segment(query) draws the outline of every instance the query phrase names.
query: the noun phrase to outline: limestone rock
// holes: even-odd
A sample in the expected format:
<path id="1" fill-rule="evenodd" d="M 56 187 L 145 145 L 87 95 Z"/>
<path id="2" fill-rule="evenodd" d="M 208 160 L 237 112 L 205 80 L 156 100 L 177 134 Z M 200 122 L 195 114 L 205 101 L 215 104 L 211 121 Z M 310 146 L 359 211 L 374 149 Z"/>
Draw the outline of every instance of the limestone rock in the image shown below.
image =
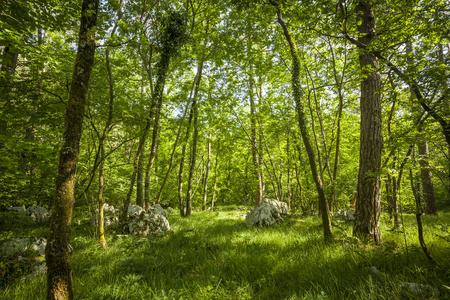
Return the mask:
<path id="1" fill-rule="evenodd" d="M 45 256 L 45 249 L 47 242 L 46 238 L 40 237 L 31 238 L 25 237 L 16 238 L 5 242 L 1 245 L 0 253 L 6 256 L 12 256 L 20 254 L 30 249 L 37 251 L 39 256 Z"/>
<path id="2" fill-rule="evenodd" d="M 143 211 L 145 210 L 140 206 L 136 205 L 129 205 L 128 208 L 127 214 L 130 218 L 131 215 L 138 215 Z"/>
<path id="3" fill-rule="evenodd" d="M 170 214 L 171 213 L 175 210 L 173 208 L 169 207 L 168 206 L 167 210 Z"/>
<path id="4" fill-rule="evenodd" d="M 279 210 L 282 215 L 288 215 L 289 213 L 289 209 L 287 203 L 283 202 L 273 199 L 266 198 L 262 200 L 262 202 L 266 202 L 273 206 L 275 206 Z"/>
<path id="5" fill-rule="evenodd" d="M 118 222 L 118 218 L 115 213 L 115 207 L 106 203 L 105 203 L 103 208 L 104 214 L 104 227 L 107 227 Z M 98 208 L 95 212 L 95 214 L 91 217 L 90 222 L 91 226 L 97 226 L 98 224 Z"/>
<path id="6" fill-rule="evenodd" d="M 8 212 L 16 212 L 20 214 L 25 214 L 26 212 L 24 208 L 25 207 L 19 206 L 15 206 L 17 207 L 9 207 L 5 210 Z"/>
<path id="7" fill-rule="evenodd" d="M 354 221 L 355 219 L 355 211 L 351 210 L 347 210 L 343 209 L 344 210 L 338 210 L 334 215 L 334 217 L 343 219 L 349 221 Z"/>
<path id="8" fill-rule="evenodd" d="M 282 220 L 282 215 L 287 215 L 289 211 L 288 212 L 287 204 L 273 199 L 265 199 L 246 216 L 246 223 L 248 227 L 255 226 L 271 226 L 275 224 L 278 220 Z"/>
<path id="9" fill-rule="evenodd" d="M 167 212 L 162 208 L 160 204 L 155 204 L 150 207 L 149 211 L 152 211 L 157 214 L 164 216 L 166 219 L 167 217 Z"/>
<path id="10" fill-rule="evenodd" d="M 163 233 L 170 230 L 170 226 L 168 221 L 166 217 L 153 211 L 146 211 L 142 210 L 139 214 L 134 214 L 130 216 L 130 221 L 127 225 L 128 231 L 130 234 L 142 237 Z"/>
<path id="11" fill-rule="evenodd" d="M 50 213 L 44 208 L 40 206 L 31 206 L 26 209 L 26 213 L 32 218 L 34 222 L 39 223 L 47 222 L 48 221 L 50 217 Z"/>

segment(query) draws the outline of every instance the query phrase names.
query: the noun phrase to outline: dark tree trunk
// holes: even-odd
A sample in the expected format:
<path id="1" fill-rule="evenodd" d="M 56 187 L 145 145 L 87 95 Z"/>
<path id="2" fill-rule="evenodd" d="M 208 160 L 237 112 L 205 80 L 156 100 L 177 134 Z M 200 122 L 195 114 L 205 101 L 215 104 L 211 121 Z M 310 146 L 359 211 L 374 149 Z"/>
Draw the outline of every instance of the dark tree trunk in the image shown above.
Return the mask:
<path id="1" fill-rule="evenodd" d="M 381 81 L 381 77 L 378 71 L 379 63 L 376 57 L 366 49 L 359 54 L 359 58 L 363 79 L 361 83 L 361 95 L 360 104 L 361 114 L 360 137 L 360 156 L 358 180 L 355 219 L 353 230 L 353 235 L 358 237 L 372 240 L 376 242 L 381 241 L 380 221 L 381 205 L 380 201 L 381 191 L 381 182 L 379 173 L 381 165 L 382 139 L 381 116 L 381 97 L 380 93 Z M 369 45 L 376 35 L 375 18 L 372 8 L 372 4 L 370 0 L 359 1 L 356 10 L 356 14 L 358 17 L 358 30 L 361 35 L 357 40 L 364 45 Z"/>
<path id="2" fill-rule="evenodd" d="M 292 61 L 292 83 L 293 95 L 296 105 L 299 125 L 304 145 L 307 152 L 313 177 L 319 197 L 319 206 L 323 223 L 324 237 L 325 241 L 332 241 L 331 223 L 329 217 L 328 206 L 324 190 L 323 184 L 317 169 L 314 151 L 311 144 L 305 117 L 303 106 L 301 99 L 300 78 L 300 62 L 298 57 L 296 45 L 295 44 L 282 17 L 280 8 L 277 8 L 277 19 L 283 30 L 286 39 L 289 45 Z"/>
<path id="3" fill-rule="evenodd" d="M 95 47 L 95 30 L 99 0 L 83 0 L 77 53 L 72 76 L 72 80 L 65 117 L 65 123 L 63 137 L 63 145 L 60 151 L 59 165 L 56 181 L 56 188 L 50 225 L 50 231 L 46 248 L 47 280 L 47 299 L 73 299 L 72 278 L 72 270 L 70 264 L 70 251 L 69 244 L 72 214 L 74 202 L 74 189 L 76 174 L 76 166 L 79 154 L 79 143 L 81 138 L 86 96 L 88 88 L 89 79 L 94 59 Z"/>

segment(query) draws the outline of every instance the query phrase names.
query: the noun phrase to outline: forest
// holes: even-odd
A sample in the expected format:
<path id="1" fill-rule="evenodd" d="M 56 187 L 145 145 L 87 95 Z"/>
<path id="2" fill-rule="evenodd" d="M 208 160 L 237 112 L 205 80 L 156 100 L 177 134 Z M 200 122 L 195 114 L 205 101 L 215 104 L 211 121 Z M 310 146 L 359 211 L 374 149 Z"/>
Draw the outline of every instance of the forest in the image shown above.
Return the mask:
<path id="1" fill-rule="evenodd" d="M 446 0 L 100 0 L 0 0 L 0 299 L 450 299 L 450 3 Z"/>

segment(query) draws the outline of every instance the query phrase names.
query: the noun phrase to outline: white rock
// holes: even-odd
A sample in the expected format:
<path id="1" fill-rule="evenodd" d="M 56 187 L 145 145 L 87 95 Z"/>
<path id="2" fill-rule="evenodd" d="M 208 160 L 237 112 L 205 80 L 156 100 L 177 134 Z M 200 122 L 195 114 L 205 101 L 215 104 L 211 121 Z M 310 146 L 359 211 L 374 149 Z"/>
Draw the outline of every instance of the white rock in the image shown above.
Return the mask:
<path id="1" fill-rule="evenodd" d="M 248 227 L 253 226 L 270 226 L 275 224 L 278 220 L 282 220 L 282 215 L 287 215 L 288 211 L 287 204 L 273 199 L 265 199 L 246 216 L 246 223 Z"/>
<path id="2" fill-rule="evenodd" d="M 27 214 L 32 218 L 34 222 L 39 223 L 45 222 L 49 220 L 50 216 L 50 213 L 44 208 L 40 206 L 31 206 L 26 209 Z"/>
<path id="3" fill-rule="evenodd" d="M 135 205 L 130 205 L 128 206 L 128 210 L 127 212 L 128 216 L 133 215 L 138 215 L 142 212 L 145 211 L 141 206 Z"/>
<path id="4" fill-rule="evenodd" d="M 351 210 L 338 210 L 335 214 L 334 216 L 337 218 L 341 218 L 350 221 L 354 221 L 355 219 L 355 211 Z"/>
<path id="5" fill-rule="evenodd" d="M 157 214 L 164 216 L 166 219 L 167 217 L 167 212 L 162 208 L 160 204 L 155 204 L 150 207 L 149 211 L 152 211 Z"/>
<path id="6" fill-rule="evenodd" d="M 25 214 L 26 212 L 24 208 L 25 207 L 19 206 L 15 206 L 17 207 L 9 207 L 5 210 L 8 212 L 16 212 L 20 214 Z"/>
<path id="7" fill-rule="evenodd" d="M 275 206 L 280 212 L 280 214 L 284 215 L 288 215 L 289 213 L 289 209 L 287 203 L 279 201 L 274 199 L 265 198 L 260 202 L 266 202 L 273 206 Z"/>
<path id="8" fill-rule="evenodd" d="M 1 246 L 1 253 L 6 256 L 13 256 L 24 252 L 31 248 L 37 252 L 39 256 L 45 256 L 45 249 L 47 242 L 46 238 L 40 237 L 38 238 L 17 238 L 4 242 Z"/>
<path id="9" fill-rule="evenodd" d="M 170 214 L 171 213 L 175 210 L 173 208 L 169 207 L 168 206 L 167 210 Z"/>
<path id="10" fill-rule="evenodd" d="M 130 216 L 130 222 L 127 224 L 129 233 L 138 236 L 143 237 L 156 234 L 165 232 L 170 230 L 170 226 L 167 218 L 160 214 L 155 213 L 152 211 L 143 211 L 139 214 L 134 214 Z"/>

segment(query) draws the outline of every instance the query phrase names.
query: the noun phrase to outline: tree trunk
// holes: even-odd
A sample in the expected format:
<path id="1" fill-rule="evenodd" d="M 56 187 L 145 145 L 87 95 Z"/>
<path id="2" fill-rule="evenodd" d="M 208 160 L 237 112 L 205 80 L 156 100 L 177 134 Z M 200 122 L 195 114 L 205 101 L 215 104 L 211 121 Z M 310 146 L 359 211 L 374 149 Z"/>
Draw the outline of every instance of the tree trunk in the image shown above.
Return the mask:
<path id="1" fill-rule="evenodd" d="M 323 223 L 324 237 L 325 241 L 332 241 L 331 223 L 329 217 L 328 206 L 324 190 L 323 184 L 317 169 L 314 151 L 311 144 L 305 117 L 304 112 L 303 105 L 301 101 L 300 76 L 300 62 L 298 57 L 296 45 L 295 44 L 282 17 L 280 8 L 278 6 L 277 11 L 277 19 L 283 30 L 286 39 L 289 45 L 292 61 L 292 89 L 298 115 L 298 121 L 303 140 L 308 156 L 313 177 L 319 197 L 319 210 L 320 208 Z"/>
<path id="2" fill-rule="evenodd" d="M 146 169 L 146 178 L 150 178 L 151 173 L 153 165 L 155 161 L 157 144 L 159 130 L 160 120 L 160 114 L 162 106 L 162 102 L 163 98 L 161 93 L 161 97 L 159 97 L 158 101 L 154 115 L 153 127 L 152 136 L 152 142 L 150 150 L 150 154 Z M 145 207 L 147 210 L 150 206 L 150 199 L 145 198 Z M 149 195 L 150 194 L 148 190 L 147 195 Z"/>
<path id="3" fill-rule="evenodd" d="M 182 131 L 182 127 L 187 113 L 191 98 L 186 105 L 186 106 L 178 131 L 176 139 L 174 143 L 170 160 L 169 164 L 168 169 L 164 178 L 160 189 L 158 195 L 157 202 L 159 205 L 162 194 L 164 188 L 172 168 L 174 157 L 176 150 L 177 145 Z"/>
<path id="4" fill-rule="evenodd" d="M 136 205 L 141 206 L 139 207 L 144 207 L 144 156 L 144 151 L 141 152 L 139 156 L 138 161 L 137 173 L 136 192 Z"/>
<path id="5" fill-rule="evenodd" d="M 256 181 L 256 192 L 255 207 L 258 206 L 261 201 L 263 196 L 262 185 L 262 180 L 260 174 L 261 173 L 260 166 L 258 151 L 256 131 L 256 108 L 254 99 L 253 86 L 254 85 L 253 76 L 250 75 L 249 80 L 249 93 L 251 120 L 251 129 L 252 157 L 254 170 L 254 174 Z M 250 190 L 254 191 L 254 187 Z"/>
<path id="6" fill-rule="evenodd" d="M 411 87 L 411 96 L 412 100 L 413 112 L 419 120 L 419 124 L 417 127 L 417 137 L 418 145 L 417 143 L 419 158 L 419 162 L 421 170 L 422 192 L 423 197 L 425 205 L 425 213 L 430 214 L 437 215 L 437 209 L 433 183 L 432 174 L 430 169 L 428 144 L 425 135 L 425 130 L 423 126 L 423 116 L 421 116 L 421 108 L 418 102 L 417 97 L 415 91 Z M 411 43 L 407 41 L 406 48 L 406 52 L 408 56 L 407 61 L 410 68 L 414 63 L 413 59 L 411 55 L 413 51 Z"/>
<path id="7" fill-rule="evenodd" d="M 217 175 L 217 168 L 219 155 L 220 145 L 220 137 L 217 142 L 217 150 L 215 162 L 214 173 L 214 182 L 213 193 L 211 203 L 211 210 L 215 209 L 214 208 L 215 198 L 216 193 Z"/>
<path id="8" fill-rule="evenodd" d="M 190 218 L 191 212 L 192 200 L 193 178 L 195 169 L 196 161 L 196 157 L 198 134 L 198 108 L 197 97 L 201 80 L 203 67 L 203 60 L 199 62 L 197 73 L 197 77 L 196 77 L 192 108 L 193 110 L 193 123 L 194 129 L 192 145 L 188 183 L 186 194 L 186 212 L 185 216 Z"/>
<path id="9" fill-rule="evenodd" d="M 56 180 L 56 188 L 50 225 L 50 231 L 46 248 L 47 280 L 47 299 L 73 299 L 72 278 L 72 270 L 70 264 L 70 250 L 69 245 L 72 214 L 74 202 L 74 189 L 76 174 L 76 166 L 79 154 L 79 144 L 81 137 L 87 91 L 95 53 L 95 30 L 99 0 L 83 0 L 81 14 L 81 20 L 77 53 L 74 67 L 64 123 L 63 144 L 60 153 L 58 172 Z"/>
<path id="10" fill-rule="evenodd" d="M 424 137 L 425 131 L 423 127 L 419 125 L 418 131 L 422 137 L 418 146 L 419 162 L 421 170 L 422 192 L 424 200 L 425 206 L 424 214 L 438 215 L 437 209 L 431 170 L 430 171 L 429 157 L 428 144 Z"/>
<path id="11" fill-rule="evenodd" d="M 126 220 L 128 208 L 133 190 L 137 172 L 139 159 L 138 159 L 142 152 L 145 144 L 146 138 L 149 132 L 152 123 L 153 115 L 155 115 L 155 119 L 154 123 L 159 123 L 159 115 L 156 117 L 158 111 L 162 103 L 163 90 L 172 53 L 170 52 L 165 52 L 164 49 L 161 55 L 160 60 L 158 64 L 157 79 L 154 91 L 152 95 L 152 103 L 148 118 L 147 119 L 146 125 L 140 139 L 138 149 L 133 164 L 134 166 L 129 189 L 120 216 L 120 222 L 122 223 Z M 154 129 L 153 136 L 154 142 L 156 142 L 155 137 L 157 134 Z M 152 143 L 152 150 L 153 148 L 153 141 Z"/>
<path id="12" fill-rule="evenodd" d="M 381 165 L 382 139 L 381 116 L 381 97 L 380 93 L 381 81 L 381 77 L 378 71 L 379 63 L 377 59 L 373 54 L 366 50 L 361 50 L 359 58 L 363 79 L 361 83 L 361 92 L 360 107 L 361 111 L 360 140 L 360 156 L 358 180 L 355 219 L 353 230 L 353 235 L 361 238 L 368 239 L 378 242 L 381 241 L 380 221 L 381 205 L 380 201 L 381 191 L 381 182 L 379 173 Z M 358 39 L 359 42 L 368 46 L 374 38 L 376 33 L 374 13 L 372 9 L 372 4 L 370 0 L 360 0 L 356 8 L 356 14 L 358 17 L 358 30 L 361 35 Z"/>
<path id="13" fill-rule="evenodd" d="M 206 168 L 204 180 L 203 197 L 203 210 L 206 210 L 207 208 L 207 198 L 208 182 L 210 165 L 211 151 L 211 131 L 209 131 L 208 134 L 208 155 L 206 164 Z"/>
<path id="14" fill-rule="evenodd" d="M 99 241 L 101 246 L 105 249 L 107 247 L 105 235 L 104 224 L 104 206 L 105 202 L 103 198 L 104 184 L 104 165 L 106 157 L 105 152 L 106 137 L 111 129 L 111 125 L 113 117 L 114 97 L 114 85 L 109 57 L 110 50 L 106 49 L 105 54 L 106 65 L 108 74 L 109 88 L 109 103 L 108 118 L 103 131 L 102 135 L 99 140 L 100 154 L 99 177 L 98 204 L 98 208 L 99 212 L 98 217 L 98 223 Z M 123 0 L 121 0 L 120 3 L 117 20 L 111 32 L 111 37 L 113 37 L 118 26 L 118 22 L 122 15 L 122 4 Z"/>

